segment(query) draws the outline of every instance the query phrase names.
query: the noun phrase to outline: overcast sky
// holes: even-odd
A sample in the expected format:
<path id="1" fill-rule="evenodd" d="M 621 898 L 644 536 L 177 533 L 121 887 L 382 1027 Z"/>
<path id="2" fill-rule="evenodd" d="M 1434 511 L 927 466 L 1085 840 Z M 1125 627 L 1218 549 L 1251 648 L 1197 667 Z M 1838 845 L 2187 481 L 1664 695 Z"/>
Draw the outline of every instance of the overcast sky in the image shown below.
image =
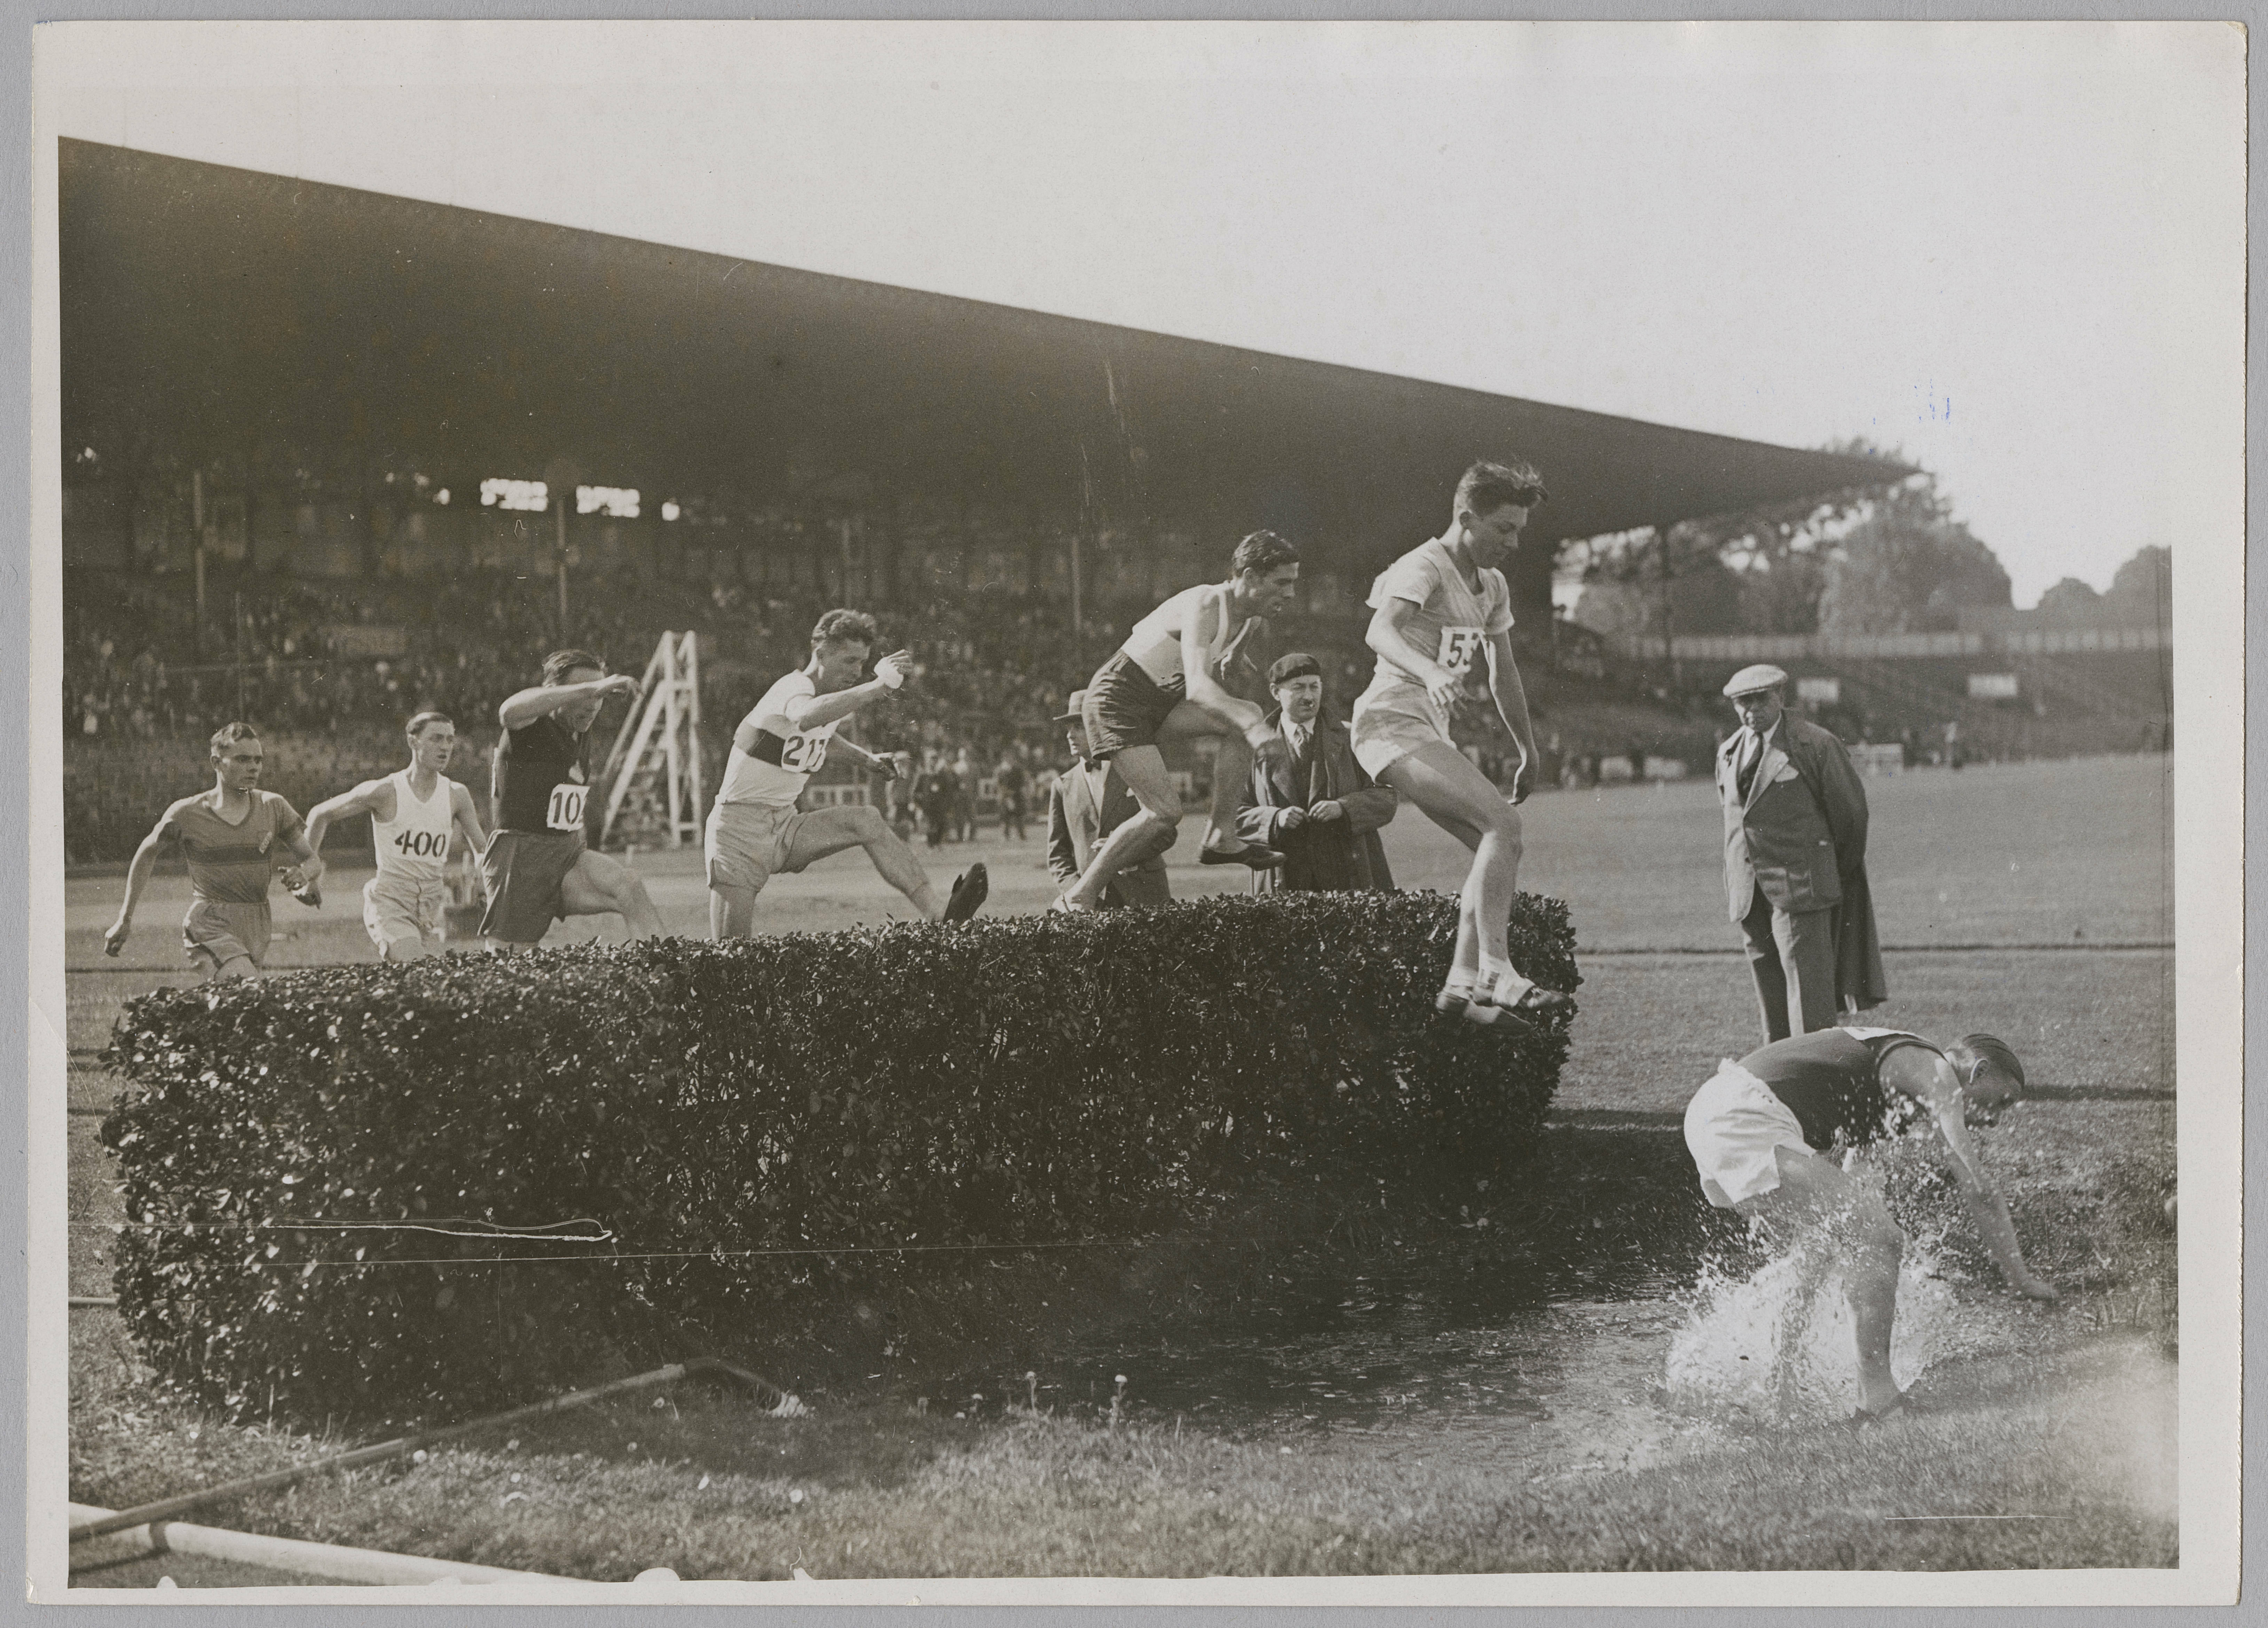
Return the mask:
<path id="1" fill-rule="evenodd" d="M 1259 26 L 493 26 L 77 25 L 42 39 L 45 130 L 1802 446 L 1861 434 L 1930 468 L 2011 572 L 2019 605 L 2066 574 L 2101 586 L 2139 545 L 2235 550 L 2242 449 L 2242 40 L 2223 25 Z"/>

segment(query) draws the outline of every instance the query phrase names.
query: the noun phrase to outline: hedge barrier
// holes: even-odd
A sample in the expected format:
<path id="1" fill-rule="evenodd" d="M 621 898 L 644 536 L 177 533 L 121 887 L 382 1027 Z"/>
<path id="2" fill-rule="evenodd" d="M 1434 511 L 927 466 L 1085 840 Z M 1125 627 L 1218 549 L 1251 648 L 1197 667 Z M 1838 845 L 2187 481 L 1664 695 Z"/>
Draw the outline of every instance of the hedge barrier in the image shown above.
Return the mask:
<path id="1" fill-rule="evenodd" d="M 118 1157 L 125 1212 L 114 1275 L 121 1311 L 158 1373 L 217 1406 L 344 1413 L 464 1409 L 514 1400 L 623 1361 L 686 1356 L 692 1342 L 744 1349 L 779 1332 L 787 1302 L 874 1272 L 967 1271 L 973 1246 L 1090 1244 L 1201 1224 L 1270 1182 L 1469 1179 L 1529 1153 L 1566 1050 L 1565 1028 L 1483 1028 L 1432 1013 L 1455 933 L 1455 901 L 1440 894 L 1293 894 L 1075 917 L 1052 915 L 703 943 L 680 939 L 339 968 L 152 993 L 129 1004 L 107 1056 L 129 1081 L 101 1133 Z M 1511 923 L 1514 960 L 1545 983 L 1574 988 L 1572 934 L 1562 902 L 1524 895 Z"/>

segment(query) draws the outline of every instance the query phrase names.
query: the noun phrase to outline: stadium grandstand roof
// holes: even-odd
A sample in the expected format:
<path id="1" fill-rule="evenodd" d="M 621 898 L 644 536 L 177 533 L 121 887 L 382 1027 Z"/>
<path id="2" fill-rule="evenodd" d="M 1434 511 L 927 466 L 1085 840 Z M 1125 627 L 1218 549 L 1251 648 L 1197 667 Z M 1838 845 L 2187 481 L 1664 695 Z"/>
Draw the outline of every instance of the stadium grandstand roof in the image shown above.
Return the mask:
<path id="1" fill-rule="evenodd" d="M 667 496 L 762 505 L 796 497 L 945 499 L 1102 526 L 1175 525 L 1225 545 L 1260 525 L 1284 531 L 1320 562 L 1371 569 L 1441 526 L 1455 477 L 1474 457 L 1525 457 L 1543 470 L 1551 497 L 1531 524 L 1531 541 L 1597 535 L 1887 483 L 1911 472 L 1886 460 L 1797 450 L 1360 370 L 759 263 L 413 200 L 66 139 L 61 144 L 59 226 L 65 446 L 95 447 L 114 470 L 150 456 L 419 469 L 471 486 L 482 476 L 534 476 L 563 454 L 599 481 Z M 1548 597 L 1550 549 L 1523 549 L 1522 600 Z"/>

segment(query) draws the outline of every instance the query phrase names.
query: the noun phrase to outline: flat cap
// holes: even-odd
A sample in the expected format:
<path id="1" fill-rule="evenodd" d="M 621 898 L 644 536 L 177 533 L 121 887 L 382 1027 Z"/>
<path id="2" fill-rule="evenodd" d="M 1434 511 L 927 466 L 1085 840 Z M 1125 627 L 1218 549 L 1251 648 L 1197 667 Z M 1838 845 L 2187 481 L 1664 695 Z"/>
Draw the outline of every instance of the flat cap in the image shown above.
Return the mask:
<path id="1" fill-rule="evenodd" d="M 1786 686 L 1789 675 L 1778 667 L 1767 663 L 1751 665 L 1735 673 L 1723 688 L 1723 695 L 1731 697 Z"/>
<path id="2" fill-rule="evenodd" d="M 1271 666 L 1266 676 L 1267 684 L 1272 689 L 1305 676 L 1322 677 L 1321 664 L 1314 656 L 1304 652 L 1291 652 L 1278 658 Z"/>

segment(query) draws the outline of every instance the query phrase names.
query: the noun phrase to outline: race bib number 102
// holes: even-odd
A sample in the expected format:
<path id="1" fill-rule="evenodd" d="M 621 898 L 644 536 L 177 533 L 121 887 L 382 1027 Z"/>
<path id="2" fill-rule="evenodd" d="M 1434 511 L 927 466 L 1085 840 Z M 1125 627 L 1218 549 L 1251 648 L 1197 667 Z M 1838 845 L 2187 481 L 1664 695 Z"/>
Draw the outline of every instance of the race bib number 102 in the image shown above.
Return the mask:
<path id="1" fill-rule="evenodd" d="M 1480 628 L 1469 625 L 1450 625 L 1441 630 L 1438 662 L 1450 673 L 1462 676 L 1469 673 L 1484 643 L 1484 632 Z"/>
<path id="2" fill-rule="evenodd" d="M 589 788 L 585 784 L 561 783 L 553 787 L 549 799 L 546 820 L 547 829 L 563 832 L 583 830 L 585 804 Z"/>

